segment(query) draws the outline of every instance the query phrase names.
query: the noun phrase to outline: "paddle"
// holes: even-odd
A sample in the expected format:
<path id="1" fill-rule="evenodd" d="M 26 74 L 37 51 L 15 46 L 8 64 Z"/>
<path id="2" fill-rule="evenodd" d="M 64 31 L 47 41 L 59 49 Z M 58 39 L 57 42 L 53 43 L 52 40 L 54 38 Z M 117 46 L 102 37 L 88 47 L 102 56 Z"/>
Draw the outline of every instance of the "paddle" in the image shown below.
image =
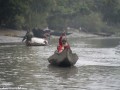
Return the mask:
<path id="1" fill-rule="evenodd" d="M 67 38 L 66 31 L 64 31 L 66 42 L 67 40 Z"/>

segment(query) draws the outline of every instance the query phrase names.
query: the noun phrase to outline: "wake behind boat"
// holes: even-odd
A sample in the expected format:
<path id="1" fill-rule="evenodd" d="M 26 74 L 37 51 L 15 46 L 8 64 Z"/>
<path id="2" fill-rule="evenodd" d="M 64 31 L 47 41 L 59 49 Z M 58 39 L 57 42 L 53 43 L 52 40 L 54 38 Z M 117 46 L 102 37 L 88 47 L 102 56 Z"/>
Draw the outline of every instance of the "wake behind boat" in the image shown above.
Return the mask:
<path id="1" fill-rule="evenodd" d="M 60 53 L 59 53 L 56 51 L 53 55 L 48 58 L 49 63 L 53 65 L 65 67 L 73 66 L 77 61 L 78 59 L 78 57 L 76 53 L 71 53 L 73 52 L 69 49 L 66 49 L 64 50 Z"/>

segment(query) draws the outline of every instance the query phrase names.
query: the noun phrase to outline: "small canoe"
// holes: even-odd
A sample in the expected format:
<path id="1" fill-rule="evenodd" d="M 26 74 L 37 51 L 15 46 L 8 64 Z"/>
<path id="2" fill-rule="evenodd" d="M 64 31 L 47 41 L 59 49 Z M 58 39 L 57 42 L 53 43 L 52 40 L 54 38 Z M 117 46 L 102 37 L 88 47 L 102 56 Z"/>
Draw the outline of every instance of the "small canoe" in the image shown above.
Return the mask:
<path id="1" fill-rule="evenodd" d="M 26 45 L 29 46 L 44 46 L 48 45 L 48 41 L 42 38 L 33 37 L 31 40 L 32 41 L 26 41 Z"/>
<path id="2" fill-rule="evenodd" d="M 73 52 L 69 49 L 65 49 L 65 50 L 60 53 L 59 54 L 56 50 L 55 53 L 53 55 L 48 58 L 49 63 L 53 65 L 66 67 L 71 66 L 72 66 L 77 62 L 78 58 L 77 54 L 75 53 L 71 53 Z"/>

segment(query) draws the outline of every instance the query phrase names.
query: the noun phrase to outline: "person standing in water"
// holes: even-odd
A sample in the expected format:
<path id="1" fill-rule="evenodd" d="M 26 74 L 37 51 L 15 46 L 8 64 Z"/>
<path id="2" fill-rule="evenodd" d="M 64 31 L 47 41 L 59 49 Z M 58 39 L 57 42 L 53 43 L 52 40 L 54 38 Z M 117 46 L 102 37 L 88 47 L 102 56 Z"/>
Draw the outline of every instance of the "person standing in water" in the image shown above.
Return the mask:
<path id="1" fill-rule="evenodd" d="M 23 37 L 22 42 L 25 40 L 26 40 L 26 44 L 30 44 L 32 39 L 33 35 L 30 31 L 31 30 L 27 30 L 27 32 L 25 36 Z"/>

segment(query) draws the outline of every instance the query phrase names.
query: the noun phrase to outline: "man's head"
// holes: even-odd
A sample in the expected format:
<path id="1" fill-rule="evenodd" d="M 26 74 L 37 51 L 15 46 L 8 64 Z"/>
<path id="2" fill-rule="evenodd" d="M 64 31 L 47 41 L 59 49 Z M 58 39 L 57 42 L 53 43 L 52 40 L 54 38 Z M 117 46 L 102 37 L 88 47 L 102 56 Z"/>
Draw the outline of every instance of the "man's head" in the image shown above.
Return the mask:
<path id="1" fill-rule="evenodd" d="M 65 39 L 63 39 L 62 42 L 62 44 L 66 44 L 67 40 Z"/>

